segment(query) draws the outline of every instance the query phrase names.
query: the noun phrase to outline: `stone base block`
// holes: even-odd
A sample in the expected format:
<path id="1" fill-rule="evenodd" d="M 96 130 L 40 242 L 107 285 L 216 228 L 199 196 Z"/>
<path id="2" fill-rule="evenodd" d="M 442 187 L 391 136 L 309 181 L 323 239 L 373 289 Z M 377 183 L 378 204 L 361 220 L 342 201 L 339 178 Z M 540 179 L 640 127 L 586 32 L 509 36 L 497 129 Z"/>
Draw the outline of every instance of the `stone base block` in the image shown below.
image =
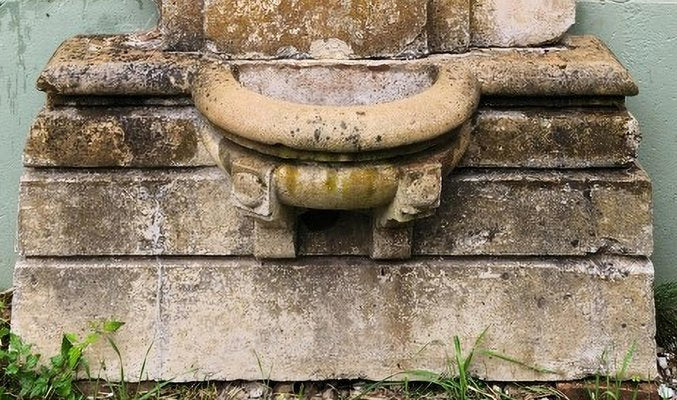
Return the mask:
<path id="1" fill-rule="evenodd" d="M 308 258 L 287 262 L 261 263 L 249 258 L 225 258 L 25 259 L 16 266 L 13 329 L 46 355 L 57 352 L 61 331 L 84 332 L 89 321 L 114 317 L 127 323 L 115 339 L 121 350 L 127 379 L 136 380 L 172 379 L 178 381 L 261 379 L 296 381 L 349 378 L 380 380 L 398 372 L 414 369 L 443 371 L 453 353 L 453 337 L 458 334 L 466 352 L 485 329 L 487 338 L 479 346 L 521 361 L 523 365 L 505 361 L 479 351 L 471 371 L 480 378 L 496 381 L 542 381 L 579 379 L 603 370 L 614 374 L 634 342 L 638 348 L 627 374 L 649 379 L 656 375 L 652 289 L 653 269 L 647 258 L 596 256 L 584 258 L 419 258 L 399 263 L 380 263 L 361 258 L 342 257 Z M 87 355 L 94 368 L 104 359 L 110 379 L 119 379 L 116 358 L 104 342 Z M 147 375 L 137 376 L 148 348 Z M 544 368 L 552 372 L 540 372 L 527 366 Z"/>
<path id="2" fill-rule="evenodd" d="M 232 205 L 230 181 L 225 173 L 216 168 L 162 170 L 89 170 L 27 169 L 21 183 L 19 219 L 19 248 L 23 255 L 30 257 L 54 256 L 155 255 L 249 256 L 253 254 L 253 224 Z M 651 183 L 642 169 L 631 168 L 622 170 L 546 171 L 512 170 L 467 170 L 455 172 L 443 182 L 442 204 L 433 217 L 415 222 L 412 254 L 422 256 L 538 256 L 583 256 L 594 253 L 649 256 L 652 251 Z M 343 213 L 335 222 L 325 226 L 301 216 L 298 231 L 298 255 L 369 255 L 371 251 L 371 220 L 367 214 Z M 331 221 L 331 215 L 322 215 L 318 220 Z"/>

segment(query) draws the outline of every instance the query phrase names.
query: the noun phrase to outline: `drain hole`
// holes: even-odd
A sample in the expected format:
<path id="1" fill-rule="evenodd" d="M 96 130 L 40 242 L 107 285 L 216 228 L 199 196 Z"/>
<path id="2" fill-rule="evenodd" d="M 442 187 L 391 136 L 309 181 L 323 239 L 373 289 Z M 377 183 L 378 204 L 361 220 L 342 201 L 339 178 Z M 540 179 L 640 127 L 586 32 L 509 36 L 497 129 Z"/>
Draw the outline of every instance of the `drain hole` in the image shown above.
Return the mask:
<path id="1" fill-rule="evenodd" d="M 339 219 L 341 214 L 341 211 L 329 210 L 309 210 L 301 215 L 299 218 L 299 222 L 310 232 L 317 232 L 327 230 L 335 226 Z"/>

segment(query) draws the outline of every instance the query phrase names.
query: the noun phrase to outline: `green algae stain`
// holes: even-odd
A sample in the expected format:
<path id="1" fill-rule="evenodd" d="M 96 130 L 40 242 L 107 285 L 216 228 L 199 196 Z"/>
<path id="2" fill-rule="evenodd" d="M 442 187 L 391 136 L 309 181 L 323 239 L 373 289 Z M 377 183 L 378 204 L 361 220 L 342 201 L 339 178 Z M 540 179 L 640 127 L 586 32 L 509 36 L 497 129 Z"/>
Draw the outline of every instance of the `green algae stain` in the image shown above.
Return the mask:
<path id="1" fill-rule="evenodd" d="M 292 196 L 296 195 L 298 191 L 299 173 L 298 169 L 292 166 L 286 166 L 279 169 L 282 174 L 286 188 Z"/>
<path id="2" fill-rule="evenodd" d="M 339 185 L 338 184 L 338 174 L 336 170 L 330 170 L 326 175 L 325 181 L 324 182 L 324 186 L 327 192 L 332 194 L 337 193 Z"/>

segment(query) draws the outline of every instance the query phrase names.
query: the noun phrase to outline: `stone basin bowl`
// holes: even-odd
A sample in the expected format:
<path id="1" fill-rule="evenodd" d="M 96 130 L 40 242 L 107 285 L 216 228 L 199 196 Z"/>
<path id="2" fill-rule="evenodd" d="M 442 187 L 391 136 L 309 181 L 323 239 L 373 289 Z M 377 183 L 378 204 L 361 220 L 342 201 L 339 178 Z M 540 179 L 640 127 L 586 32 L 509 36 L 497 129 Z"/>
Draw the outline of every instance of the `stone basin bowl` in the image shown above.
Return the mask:
<path id="1" fill-rule="evenodd" d="M 333 64 L 306 62 L 280 62 L 227 64 L 207 60 L 194 80 L 193 99 L 196 107 L 203 117 L 202 139 L 210 153 L 231 178 L 234 205 L 257 220 L 257 235 L 261 236 L 261 248 L 254 253 L 261 258 L 294 257 L 296 246 L 274 246 L 269 243 L 278 242 L 282 231 L 292 239 L 296 215 L 304 209 L 327 210 L 366 210 L 373 213 L 376 229 L 405 230 L 408 222 L 431 215 L 439 207 L 443 177 L 457 165 L 468 146 L 473 116 L 479 103 L 480 89 L 477 80 L 464 68 L 452 65 L 442 66 L 419 63 L 374 64 L 370 63 Z M 407 258 L 401 246 L 381 246 L 371 254 L 375 258 Z"/>
<path id="2" fill-rule="evenodd" d="M 252 63 L 228 66 L 212 61 L 202 68 L 196 80 L 193 95 L 196 107 L 209 121 L 224 131 L 230 139 L 255 150 L 285 158 L 342 161 L 381 158 L 421 151 L 470 119 L 476 109 L 479 97 L 479 86 L 475 78 L 465 68 L 450 66 L 441 67 L 428 64 L 329 64 Z"/>

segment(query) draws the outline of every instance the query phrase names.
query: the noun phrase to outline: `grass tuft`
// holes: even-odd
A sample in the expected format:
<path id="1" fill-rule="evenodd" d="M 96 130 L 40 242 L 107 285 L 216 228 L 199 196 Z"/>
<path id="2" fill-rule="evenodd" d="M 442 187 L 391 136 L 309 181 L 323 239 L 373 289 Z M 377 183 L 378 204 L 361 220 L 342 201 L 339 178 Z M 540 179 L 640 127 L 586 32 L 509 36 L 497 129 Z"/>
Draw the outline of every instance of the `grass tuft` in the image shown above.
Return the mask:
<path id="1" fill-rule="evenodd" d="M 444 399 L 451 400 L 507 400 L 512 399 L 498 387 L 474 378 L 471 371 L 472 364 L 478 354 L 495 358 L 520 367 L 529 369 L 542 373 L 553 373 L 553 371 L 537 366 L 531 366 L 514 358 L 495 351 L 482 348 L 482 344 L 487 334 L 488 329 L 485 329 L 477 338 L 471 348 L 464 352 L 459 336 L 454 336 L 453 341 L 454 355 L 448 358 L 446 372 L 438 373 L 425 370 L 416 370 L 408 371 L 388 377 L 385 381 L 375 383 L 367 387 L 362 394 L 354 400 L 358 400 L 369 393 L 383 387 L 402 387 L 405 399 L 425 399 L 429 394 L 441 391 Z M 391 382 L 395 379 L 403 379 L 399 382 Z M 551 395 L 555 392 L 547 392 Z"/>

